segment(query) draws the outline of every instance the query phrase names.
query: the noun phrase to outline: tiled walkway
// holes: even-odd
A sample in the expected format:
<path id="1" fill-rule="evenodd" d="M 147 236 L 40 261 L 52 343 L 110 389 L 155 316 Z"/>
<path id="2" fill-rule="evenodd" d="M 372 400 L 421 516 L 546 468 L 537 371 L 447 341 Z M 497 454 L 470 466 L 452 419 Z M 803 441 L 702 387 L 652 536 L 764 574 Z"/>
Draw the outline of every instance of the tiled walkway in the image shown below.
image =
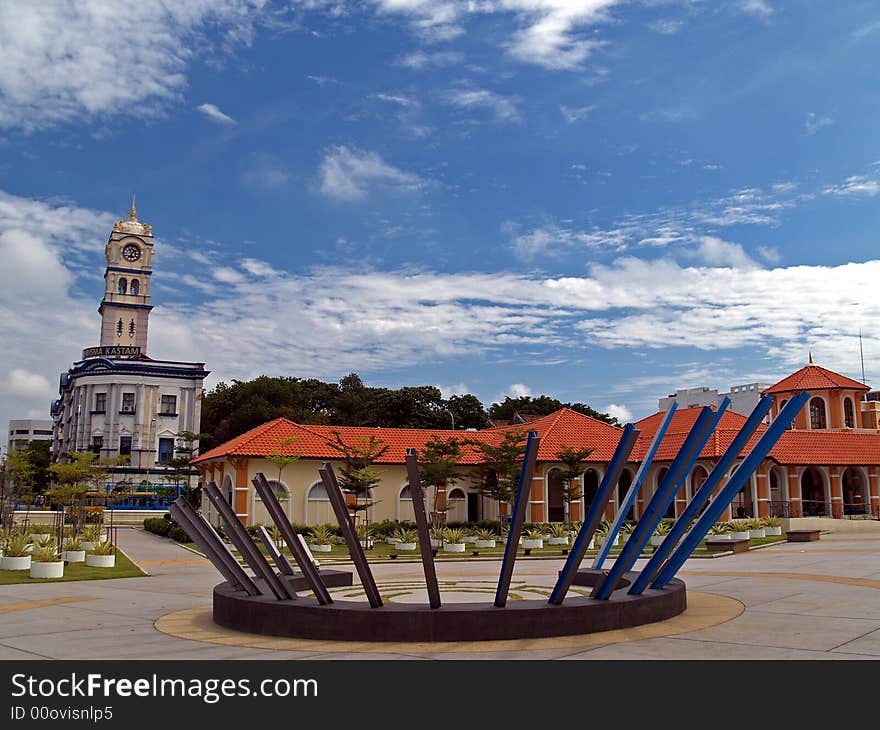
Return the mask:
<path id="1" fill-rule="evenodd" d="M 679 618 L 651 627 L 586 636 L 515 642 L 452 644 L 347 644 L 252 637 L 218 630 L 209 619 L 211 588 L 221 579 L 208 562 L 165 540 L 137 530 L 120 530 L 120 546 L 151 575 L 147 578 L 5 586 L 0 589 L 0 658 L 302 658 L 325 659 L 360 658 L 475 658 L 644 659 L 683 658 L 852 659 L 880 657 L 880 541 L 874 536 L 824 535 L 820 542 L 783 544 L 740 555 L 689 561 L 681 575 L 688 585 L 691 608 Z M 463 595 L 482 591 L 497 576 L 498 562 L 477 561 L 438 564 L 439 579 L 456 582 L 454 590 Z M 562 560 L 518 561 L 515 577 L 526 591 L 552 585 Z M 378 582 L 396 586 L 422 579 L 418 563 L 390 563 L 374 566 Z"/>

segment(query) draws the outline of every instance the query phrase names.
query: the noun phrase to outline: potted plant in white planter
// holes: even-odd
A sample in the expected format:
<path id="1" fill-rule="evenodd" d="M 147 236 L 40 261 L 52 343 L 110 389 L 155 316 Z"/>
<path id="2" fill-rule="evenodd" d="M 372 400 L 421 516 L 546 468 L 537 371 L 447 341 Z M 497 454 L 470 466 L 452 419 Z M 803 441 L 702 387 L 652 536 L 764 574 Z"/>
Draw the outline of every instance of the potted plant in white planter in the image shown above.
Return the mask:
<path id="1" fill-rule="evenodd" d="M 722 521 L 723 522 L 718 522 L 712 525 L 709 531 L 709 536 L 713 541 L 722 540 L 732 540 L 732 527 L 730 523 Z"/>
<path id="2" fill-rule="evenodd" d="M 750 538 L 757 539 L 766 537 L 766 534 L 764 526 L 760 518 L 751 518 L 745 522 L 747 522 L 750 535 Z"/>
<path id="3" fill-rule="evenodd" d="M 539 549 L 543 548 L 544 538 L 544 533 L 542 529 L 538 528 L 533 528 L 523 533 L 522 547 L 525 549 Z"/>
<path id="4" fill-rule="evenodd" d="M 63 560 L 69 563 L 85 562 L 86 552 L 82 545 L 80 537 L 76 535 L 65 540 L 65 550 L 62 555 Z"/>
<path id="5" fill-rule="evenodd" d="M 780 518 L 776 517 L 766 517 L 762 519 L 766 535 L 767 536 L 782 536 L 782 523 Z"/>
<path id="6" fill-rule="evenodd" d="M 732 539 L 735 540 L 750 539 L 749 526 L 748 522 L 745 520 L 736 520 L 732 522 Z"/>
<path id="7" fill-rule="evenodd" d="M 356 526 L 356 533 L 362 547 L 367 548 L 372 548 L 373 546 L 374 530 L 372 525 L 367 523 L 362 523 Z"/>
<path id="8" fill-rule="evenodd" d="M 113 544 L 110 540 L 103 540 L 95 544 L 93 551 L 86 555 L 86 565 L 92 567 L 111 568 L 115 566 L 115 548 Z"/>
<path id="9" fill-rule="evenodd" d="M 395 537 L 397 538 L 396 549 L 402 551 L 414 551 L 417 547 L 418 535 L 415 529 L 403 528 L 398 528 Z"/>
<path id="10" fill-rule="evenodd" d="M 595 536 L 599 547 L 603 547 L 608 538 L 608 535 L 611 528 L 611 523 L 606 520 L 602 520 L 597 528 L 594 536 Z M 617 546 L 619 543 L 619 533 L 616 533 L 610 546 Z"/>
<path id="11" fill-rule="evenodd" d="M 494 548 L 496 544 L 496 535 L 493 531 L 486 529 L 481 529 L 476 532 L 476 540 L 473 546 L 478 549 Z"/>
<path id="12" fill-rule="evenodd" d="M 0 560 L 0 569 L 7 570 L 29 570 L 31 563 L 31 547 L 30 536 L 25 532 L 12 532 L 8 537 L 5 545 L 3 556 Z"/>
<path id="13" fill-rule="evenodd" d="M 564 523 L 551 523 L 549 527 L 549 533 L 548 544 L 553 545 L 568 545 L 569 541 L 569 527 Z"/>
<path id="14" fill-rule="evenodd" d="M 319 525 L 310 528 L 310 533 L 307 538 L 310 548 L 313 552 L 332 552 L 332 546 L 336 541 L 336 537 L 327 525 Z"/>
<path id="15" fill-rule="evenodd" d="M 83 549 L 87 551 L 93 551 L 96 544 L 104 539 L 103 531 L 101 525 L 96 524 L 86 525 L 82 532 L 82 540 L 81 544 Z"/>
<path id="16" fill-rule="evenodd" d="M 443 552 L 450 552 L 461 553 L 465 552 L 466 545 L 463 540 L 464 535 L 462 529 L 446 529 L 444 537 Z"/>
<path id="17" fill-rule="evenodd" d="M 666 520 L 661 520 L 655 529 L 650 539 L 650 544 L 655 547 L 660 547 L 672 528 Z"/>
<path id="18" fill-rule="evenodd" d="M 31 540 L 35 551 L 50 548 L 55 548 L 55 539 L 52 534 L 44 533 L 40 533 L 31 535 Z"/>
<path id="19" fill-rule="evenodd" d="M 440 527 L 435 526 L 435 527 L 430 528 L 429 533 L 431 548 L 439 548 L 442 546 L 444 539 L 445 529 Z"/>
<path id="20" fill-rule="evenodd" d="M 476 531 L 472 529 L 464 528 L 463 533 L 462 541 L 466 544 L 475 544 L 477 539 L 476 535 Z"/>
<path id="21" fill-rule="evenodd" d="M 54 544 L 50 547 L 40 547 L 32 556 L 32 560 L 29 574 L 31 578 L 59 578 L 63 577 L 64 569 L 64 561 L 60 559 Z"/>

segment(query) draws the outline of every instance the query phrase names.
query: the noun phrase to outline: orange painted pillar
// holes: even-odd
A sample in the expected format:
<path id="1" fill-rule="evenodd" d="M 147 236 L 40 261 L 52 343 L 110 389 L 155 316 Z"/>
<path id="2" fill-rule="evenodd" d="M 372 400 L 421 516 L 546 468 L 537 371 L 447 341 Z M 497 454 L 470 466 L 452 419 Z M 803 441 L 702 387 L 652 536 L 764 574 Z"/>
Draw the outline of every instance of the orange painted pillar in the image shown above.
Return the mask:
<path id="1" fill-rule="evenodd" d="M 728 481 L 728 477 L 723 476 L 719 481 L 713 492 L 712 498 L 714 499 L 726 485 Z M 732 510 L 729 504 L 719 518 L 720 522 L 730 521 L 732 518 Z"/>
<path id="2" fill-rule="evenodd" d="M 770 499 L 769 488 L 769 464 L 762 467 L 755 471 L 757 499 L 757 517 L 765 517 L 769 516 L 769 503 Z"/>
<path id="3" fill-rule="evenodd" d="M 248 526 L 249 519 L 248 514 L 248 496 L 249 492 L 248 479 L 248 459 L 244 458 L 232 461 L 235 469 L 234 490 L 234 507 L 237 516 L 244 526 Z"/>
<path id="4" fill-rule="evenodd" d="M 831 467 L 829 470 L 829 475 L 831 499 L 831 516 L 839 520 L 843 515 L 843 501 L 842 488 L 841 471 L 839 467 Z"/>
<path id="5" fill-rule="evenodd" d="M 799 476 L 796 469 L 789 469 L 788 474 L 789 513 L 791 518 L 802 517 L 803 514 L 799 481 Z"/>

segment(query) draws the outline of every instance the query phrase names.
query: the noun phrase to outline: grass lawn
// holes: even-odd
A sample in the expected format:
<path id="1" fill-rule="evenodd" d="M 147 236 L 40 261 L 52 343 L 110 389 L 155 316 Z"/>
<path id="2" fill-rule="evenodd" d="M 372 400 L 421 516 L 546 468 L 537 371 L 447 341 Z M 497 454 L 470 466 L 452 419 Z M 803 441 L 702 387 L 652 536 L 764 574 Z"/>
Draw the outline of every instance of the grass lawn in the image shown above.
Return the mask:
<path id="1" fill-rule="evenodd" d="M 71 581 L 94 580 L 119 578 L 140 577 L 147 575 L 136 567 L 124 553 L 117 548 L 116 559 L 116 564 L 114 568 L 99 568 L 89 567 L 84 563 L 74 563 L 65 565 L 63 578 L 48 579 L 29 578 L 29 570 L 14 571 L 0 570 L 0 585 L 43 583 L 55 583 Z"/>

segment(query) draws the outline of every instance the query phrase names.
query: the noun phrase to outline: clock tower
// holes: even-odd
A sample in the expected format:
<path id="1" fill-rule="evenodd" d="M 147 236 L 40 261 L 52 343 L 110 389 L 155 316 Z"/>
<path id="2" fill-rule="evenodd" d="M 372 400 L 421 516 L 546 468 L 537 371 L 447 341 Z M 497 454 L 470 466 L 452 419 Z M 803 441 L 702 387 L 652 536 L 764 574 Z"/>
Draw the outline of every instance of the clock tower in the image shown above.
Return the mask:
<path id="1" fill-rule="evenodd" d="M 100 346 L 108 347 L 139 348 L 139 353 L 145 355 L 146 351 L 149 314 L 152 309 L 150 302 L 150 281 L 152 273 L 153 242 L 152 227 L 138 220 L 134 197 L 127 220 L 116 221 L 105 249 L 106 262 L 104 295 L 98 311 L 102 318 Z"/>

